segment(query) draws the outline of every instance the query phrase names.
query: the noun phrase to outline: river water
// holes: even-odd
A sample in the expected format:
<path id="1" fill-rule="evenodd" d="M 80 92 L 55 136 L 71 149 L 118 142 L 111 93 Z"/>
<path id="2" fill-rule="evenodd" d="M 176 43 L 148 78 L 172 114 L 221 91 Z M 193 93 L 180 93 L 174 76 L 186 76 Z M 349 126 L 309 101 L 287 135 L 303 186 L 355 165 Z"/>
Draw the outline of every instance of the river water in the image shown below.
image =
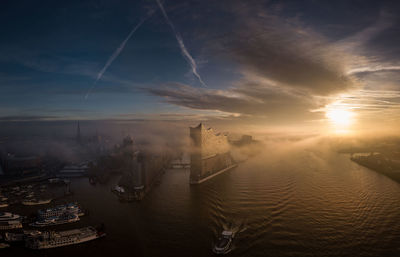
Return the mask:
<path id="1" fill-rule="evenodd" d="M 83 218 L 79 223 L 58 227 L 58 229 L 67 229 L 79 226 L 105 224 L 107 237 L 84 244 L 37 252 L 17 247 L 1 250 L 1 256 L 194 256 L 213 256 L 211 245 L 223 228 L 237 231 L 233 249 L 228 256 L 395 256 L 400 253 L 400 184 L 382 175 L 351 162 L 348 155 L 332 153 L 327 154 L 302 149 L 268 159 L 269 154 L 262 154 L 239 165 L 238 167 L 200 185 L 189 186 L 189 170 L 168 170 L 163 176 L 161 183 L 153 188 L 143 201 L 132 203 L 122 203 L 109 191 L 119 178 L 115 178 L 106 185 L 89 185 L 87 178 L 73 179 L 71 186 L 74 195 L 66 200 L 75 200 L 91 213 Z"/>

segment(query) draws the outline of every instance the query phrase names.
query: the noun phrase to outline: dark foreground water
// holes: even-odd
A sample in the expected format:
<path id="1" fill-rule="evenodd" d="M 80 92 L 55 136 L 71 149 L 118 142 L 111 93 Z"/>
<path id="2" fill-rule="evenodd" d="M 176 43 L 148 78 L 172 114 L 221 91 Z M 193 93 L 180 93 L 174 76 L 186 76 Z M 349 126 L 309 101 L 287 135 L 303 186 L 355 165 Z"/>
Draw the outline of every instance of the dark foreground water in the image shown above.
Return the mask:
<path id="1" fill-rule="evenodd" d="M 0 256 L 163 256 L 213 256 L 211 249 L 213 241 L 224 227 L 238 231 L 233 250 L 228 256 L 397 256 L 400 252 L 400 185 L 388 178 L 351 162 L 347 155 L 331 154 L 303 150 L 289 152 L 283 155 L 263 154 L 199 186 L 189 186 L 189 170 L 168 170 L 160 184 L 154 188 L 141 203 L 120 203 L 110 191 L 111 186 L 116 182 L 116 178 L 107 185 L 91 186 L 85 178 L 72 180 L 72 189 L 75 194 L 69 199 L 77 201 L 91 213 L 78 223 L 60 227 L 57 229 L 67 229 L 83 225 L 94 225 L 105 222 L 107 237 L 84 244 L 49 250 L 33 251 L 20 248 L 0 249 Z"/>

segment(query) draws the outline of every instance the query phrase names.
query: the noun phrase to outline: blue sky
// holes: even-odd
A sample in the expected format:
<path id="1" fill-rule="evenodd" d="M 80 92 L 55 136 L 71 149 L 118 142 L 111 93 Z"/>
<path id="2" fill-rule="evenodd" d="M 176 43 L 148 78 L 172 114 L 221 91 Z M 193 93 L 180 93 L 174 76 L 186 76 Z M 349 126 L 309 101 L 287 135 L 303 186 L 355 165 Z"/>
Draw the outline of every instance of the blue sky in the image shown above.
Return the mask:
<path id="1" fill-rule="evenodd" d="M 365 124 L 379 117 L 388 117 L 395 124 L 400 115 L 397 111 L 399 99 L 400 61 L 399 5 L 391 1 L 160 1 L 168 17 L 164 17 L 157 1 L 3 1 L 0 14 L 0 116 L 3 120 L 18 119 L 114 119 L 140 118 L 155 119 L 162 117 L 185 118 L 189 116 L 210 119 L 216 118 L 262 124 L 304 124 L 323 121 L 329 108 L 345 108 L 356 113 Z M 144 19 L 143 24 L 132 34 L 125 46 L 107 68 L 97 83 L 95 83 L 99 73 L 135 26 Z M 93 87 L 86 100 L 85 94 Z M 202 85 L 200 77 L 206 85 Z"/>

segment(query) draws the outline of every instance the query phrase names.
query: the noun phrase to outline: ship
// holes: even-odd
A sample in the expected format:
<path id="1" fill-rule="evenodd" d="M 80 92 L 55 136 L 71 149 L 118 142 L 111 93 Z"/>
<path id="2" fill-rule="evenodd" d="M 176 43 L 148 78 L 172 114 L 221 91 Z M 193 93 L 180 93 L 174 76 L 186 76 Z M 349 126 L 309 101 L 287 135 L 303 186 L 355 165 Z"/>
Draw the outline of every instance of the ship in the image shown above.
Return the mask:
<path id="1" fill-rule="evenodd" d="M 21 216 L 17 214 L 9 213 L 11 212 L 0 212 L 0 222 L 7 221 L 11 221 L 20 220 L 21 218 Z"/>
<path id="2" fill-rule="evenodd" d="M 26 238 L 31 237 L 35 237 L 41 234 L 41 232 L 37 230 L 25 230 L 21 233 L 18 233 L 6 232 L 4 237 L 4 241 L 13 243 L 14 242 L 21 242 L 25 240 Z"/>
<path id="3" fill-rule="evenodd" d="M 105 236 L 106 234 L 103 232 L 94 228 L 90 226 L 89 227 L 85 227 L 78 229 L 69 230 L 57 232 L 53 231 L 49 231 L 43 232 L 39 235 L 34 237 L 30 237 L 25 240 L 25 246 L 31 249 L 46 249 L 60 247 L 82 243 L 97 239 Z"/>
<path id="4" fill-rule="evenodd" d="M 36 222 L 30 224 L 30 226 L 37 227 L 44 227 L 48 226 L 59 225 L 68 223 L 72 223 L 76 222 L 80 220 L 77 214 L 73 214 L 67 213 L 56 217 L 52 217 L 36 221 Z"/>
<path id="5" fill-rule="evenodd" d="M 0 230 L 8 230 L 22 228 L 22 224 L 21 222 L 22 218 L 20 215 L 11 213 L 9 212 L 0 212 Z"/>
<path id="6" fill-rule="evenodd" d="M 11 220 L 9 221 L 0 221 L 0 230 L 9 230 L 22 228 L 22 224 L 20 220 Z"/>
<path id="7" fill-rule="evenodd" d="M 32 199 L 33 200 L 28 200 L 22 201 L 22 204 L 27 206 L 40 205 L 48 204 L 53 200 L 51 199 L 44 199 L 40 200 Z"/>
<path id="8" fill-rule="evenodd" d="M 37 214 L 38 219 L 44 219 L 52 217 L 57 217 L 62 215 L 66 213 L 75 214 L 79 216 L 83 216 L 85 214 L 84 213 L 78 205 L 79 204 L 73 203 L 67 203 L 69 204 L 59 205 L 52 208 L 43 209 L 38 211 Z"/>
<path id="9" fill-rule="evenodd" d="M 213 251 L 214 253 L 219 254 L 225 254 L 231 251 L 233 238 L 234 238 L 234 233 L 231 231 L 223 231 L 214 246 Z"/>

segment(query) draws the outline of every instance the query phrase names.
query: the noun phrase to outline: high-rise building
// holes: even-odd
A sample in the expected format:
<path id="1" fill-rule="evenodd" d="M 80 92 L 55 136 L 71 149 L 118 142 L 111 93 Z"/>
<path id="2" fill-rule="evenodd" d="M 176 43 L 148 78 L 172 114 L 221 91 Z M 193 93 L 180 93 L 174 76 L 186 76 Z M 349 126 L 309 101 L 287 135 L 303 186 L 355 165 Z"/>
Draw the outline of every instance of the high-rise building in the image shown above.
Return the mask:
<path id="1" fill-rule="evenodd" d="M 190 181 L 191 184 L 199 184 L 219 174 L 236 166 L 236 165 L 230 154 L 230 148 L 226 134 L 215 134 L 211 128 L 205 128 L 203 124 L 200 123 L 197 127 L 190 127 L 190 137 L 192 141 Z"/>

